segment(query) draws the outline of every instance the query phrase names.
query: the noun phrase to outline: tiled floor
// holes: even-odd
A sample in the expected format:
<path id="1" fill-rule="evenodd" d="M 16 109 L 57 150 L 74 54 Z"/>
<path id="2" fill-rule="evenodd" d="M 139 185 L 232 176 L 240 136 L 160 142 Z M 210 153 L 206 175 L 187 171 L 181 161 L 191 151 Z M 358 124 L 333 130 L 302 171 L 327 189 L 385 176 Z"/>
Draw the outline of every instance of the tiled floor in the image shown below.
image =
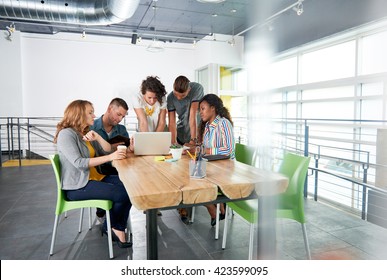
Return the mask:
<path id="1" fill-rule="evenodd" d="M 81 260 L 108 259 L 107 237 L 100 234 L 98 222 L 94 221 L 93 230 L 87 230 L 86 218 L 83 232 L 78 235 L 79 210 L 69 212 L 68 217 L 60 222 L 54 255 L 49 258 L 49 252 L 56 199 L 56 187 L 51 165 L 42 166 L 10 167 L 0 167 L 0 260 L 25 260 L 70 259 Z M 343 259 L 360 260 L 387 259 L 387 229 L 372 224 L 333 208 L 311 200 L 306 200 L 307 227 L 312 259 Z M 221 249 L 223 226 L 224 220 L 220 226 L 220 240 L 214 240 L 214 229 L 210 225 L 210 219 L 204 207 L 197 207 L 194 223 L 187 226 L 180 221 L 176 210 L 163 211 L 163 217 L 158 217 L 159 235 L 159 259 L 188 259 L 192 260 L 219 259 L 247 259 L 248 247 L 249 225 L 235 215 L 231 224 L 226 251 Z M 305 259 L 305 252 L 301 228 L 296 222 L 278 219 L 277 232 L 278 255 L 281 260 Z M 131 213 L 134 235 L 134 248 L 122 249 L 113 244 L 115 259 L 130 259 L 141 260 L 146 259 L 145 214 L 133 208 Z"/>

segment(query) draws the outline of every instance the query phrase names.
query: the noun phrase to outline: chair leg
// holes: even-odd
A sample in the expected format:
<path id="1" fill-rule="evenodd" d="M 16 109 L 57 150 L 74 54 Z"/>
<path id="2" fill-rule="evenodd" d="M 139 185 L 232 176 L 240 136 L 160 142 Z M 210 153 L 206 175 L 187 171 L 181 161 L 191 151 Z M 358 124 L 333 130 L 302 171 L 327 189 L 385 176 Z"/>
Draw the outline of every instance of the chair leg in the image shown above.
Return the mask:
<path id="1" fill-rule="evenodd" d="M 79 228 L 78 232 L 81 233 L 82 229 L 83 216 L 84 208 L 81 208 L 80 215 Z"/>
<path id="2" fill-rule="evenodd" d="M 308 260 L 311 260 L 311 255 L 309 245 L 306 229 L 306 226 L 304 222 L 303 224 L 301 224 L 302 229 L 303 233 L 305 247 L 307 255 Z"/>
<path id="3" fill-rule="evenodd" d="M 193 207 L 192 208 L 190 220 L 190 223 L 193 223 L 194 222 L 195 210 L 196 207 L 195 206 Z"/>
<path id="4" fill-rule="evenodd" d="M 253 252 L 254 238 L 254 225 L 252 222 L 250 225 L 250 229 L 249 246 L 249 253 L 248 257 L 250 257 L 247 259 L 252 260 L 253 256 Z"/>
<path id="5" fill-rule="evenodd" d="M 132 242 L 132 226 L 131 222 L 130 211 L 129 214 L 127 222 L 127 229 L 125 230 L 127 230 L 126 234 L 127 232 L 127 238 L 128 242 Z"/>
<path id="6" fill-rule="evenodd" d="M 114 258 L 113 252 L 112 239 L 112 233 L 110 217 L 110 211 L 108 210 L 106 210 L 106 217 L 107 227 L 108 239 L 109 255 L 110 259 Z"/>
<path id="7" fill-rule="evenodd" d="M 92 228 L 92 216 L 91 207 L 88 208 L 89 216 L 89 230 L 93 229 Z"/>
<path id="8" fill-rule="evenodd" d="M 51 243 L 50 250 L 50 256 L 54 255 L 53 254 L 53 251 L 56 238 L 58 223 L 59 219 L 59 215 L 56 215 L 55 218 L 53 230 Z"/>
<path id="9" fill-rule="evenodd" d="M 223 234 L 222 245 L 222 249 L 225 249 L 226 245 L 227 237 L 228 225 L 229 215 L 229 211 L 230 209 L 228 205 L 226 203 L 225 216 L 224 229 Z"/>
<path id="10" fill-rule="evenodd" d="M 219 223 L 220 221 L 219 216 L 220 208 L 220 204 L 218 203 L 216 207 L 216 218 L 215 233 L 215 240 L 218 240 L 219 236 Z"/>

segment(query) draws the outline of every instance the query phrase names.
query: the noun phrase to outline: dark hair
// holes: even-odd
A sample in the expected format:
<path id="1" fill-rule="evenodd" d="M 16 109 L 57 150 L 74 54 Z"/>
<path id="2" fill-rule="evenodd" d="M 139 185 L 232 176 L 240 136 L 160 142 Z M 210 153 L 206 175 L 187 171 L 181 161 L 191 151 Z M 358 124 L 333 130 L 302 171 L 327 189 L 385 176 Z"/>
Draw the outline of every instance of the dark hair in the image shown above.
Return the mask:
<path id="1" fill-rule="evenodd" d="M 179 93 L 183 93 L 187 91 L 189 87 L 189 84 L 190 82 L 188 78 L 184 76 L 180 76 L 176 78 L 173 86 L 174 90 L 175 91 Z"/>
<path id="2" fill-rule="evenodd" d="M 146 91 L 154 92 L 156 95 L 157 100 L 160 104 L 162 103 L 162 99 L 167 93 L 165 89 L 165 86 L 162 84 L 157 76 L 149 76 L 144 80 L 142 82 L 141 87 L 141 91 L 142 95 L 145 95 Z"/>
<path id="3" fill-rule="evenodd" d="M 204 101 L 207 102 L 210 106 L 215 108 L 215 113 L 221 117 L 228 119 L 231 123 L 233 125 L 232 119 L 228 109 L 224 107 L 223 102 L 220 97 L 214 94 L 206 94 L 199 102 L 199 106 L 200 108 L 200 104 Z M 202 142 L 205 126 L 206 123 L 201 120 L 199 124 L 199 135 L 198 133 L 199 142 Z"/>
<path id="4" fill-rule="evenodd" d="M 118 107 L 123 107 L 127 112 L 128 110 L 129 109 L 127 104 L 126 101 L 121 98 L 115 98 L 110 102 L 109 106 L 114 105 Z"/>

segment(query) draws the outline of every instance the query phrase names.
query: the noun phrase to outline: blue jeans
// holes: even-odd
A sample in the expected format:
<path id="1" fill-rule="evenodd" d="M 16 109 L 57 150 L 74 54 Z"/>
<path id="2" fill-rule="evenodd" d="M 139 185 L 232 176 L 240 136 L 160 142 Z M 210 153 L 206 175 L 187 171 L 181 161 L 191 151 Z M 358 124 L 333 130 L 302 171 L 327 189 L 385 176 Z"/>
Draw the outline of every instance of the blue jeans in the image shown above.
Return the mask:
<path id="1" fill-rule="evenodd" d="M 89 180 L 85 187 L 77 190 L 65 190 L 68 200 L 74 201 L 78 200 L 97 199 L 104 199 L 113 201 L 112 209 L 110 210 L 111 224 L 112 228 L 122 231 L 124 231 L 126 227 L 130 209 L 132 205 L 129 198 L 125 188 L 123 184 L 119 179 L 118 175 L 106 175 L 102 181 Z"/>

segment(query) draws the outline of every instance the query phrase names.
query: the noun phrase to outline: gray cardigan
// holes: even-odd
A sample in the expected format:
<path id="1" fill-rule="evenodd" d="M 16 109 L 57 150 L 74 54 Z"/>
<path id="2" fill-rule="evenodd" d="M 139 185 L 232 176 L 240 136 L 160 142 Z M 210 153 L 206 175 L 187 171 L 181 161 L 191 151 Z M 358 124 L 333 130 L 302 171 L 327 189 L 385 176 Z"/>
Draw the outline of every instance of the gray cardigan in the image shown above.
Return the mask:
<path id="1" fill-rule="evenodd" d="M 61 164 L 62 186 L 63 190 L 73 190 L 83 188 L 89 180 L 90 171 L 89 166 L 90 154 L 86 143 L 82 140 L 82 136 L 77 133 L 73 128 L 65 128 L 60 131 L 57 138 L 57 148 Z M 100 153 L 100 152 L 104 151 L 97 141 L 90 142 L 95 150 Z"/>

